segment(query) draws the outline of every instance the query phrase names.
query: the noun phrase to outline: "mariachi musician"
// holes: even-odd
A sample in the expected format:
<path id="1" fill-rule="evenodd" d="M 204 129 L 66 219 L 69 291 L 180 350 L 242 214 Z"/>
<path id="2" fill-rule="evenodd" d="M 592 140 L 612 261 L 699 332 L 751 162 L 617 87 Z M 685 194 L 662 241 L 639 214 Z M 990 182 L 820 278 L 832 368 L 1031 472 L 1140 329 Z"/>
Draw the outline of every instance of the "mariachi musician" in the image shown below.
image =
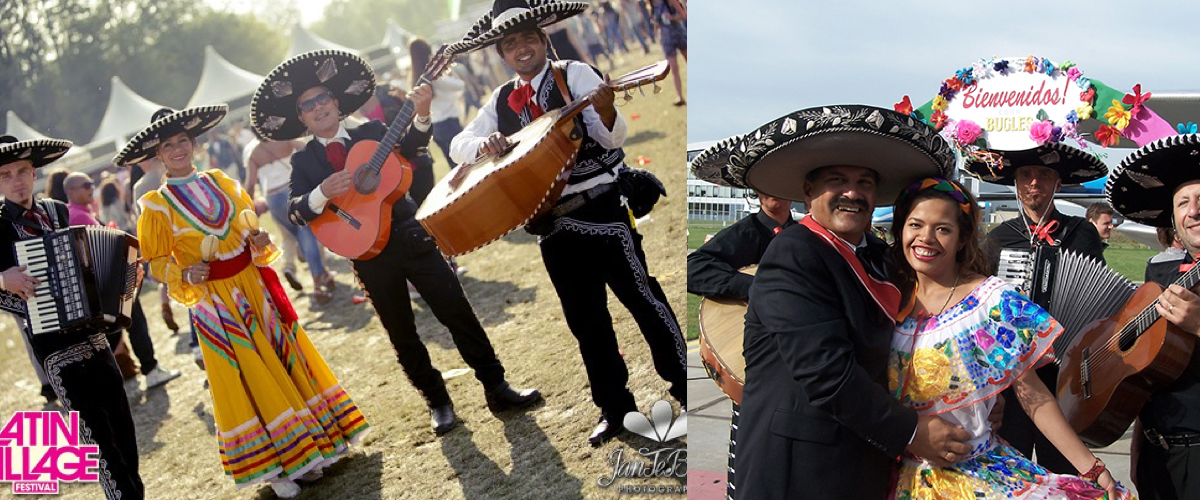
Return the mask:
<path id="1" fill-rule="evenodd" d="M 58 398 L 68 411 L 78 411 L 84 432 L 99 449 L 99 482 L 109 500 L 144 498 L 144 487 L 138 472 L 138 456 L 135 427 L 129 404 L 124 392 L 123 378 L 104 333 L 97 331 L 75 331 L 34 335 L 25 326 L 25 320 L 19 320 L 22 329 Z M 19 241 L 39 237 L 69 226 L 69 214 L 66 204 L 50 199 L 33 200 L 33 188 L 37 170 L 63 156 L 73 144 L 67 141 L 50 139 L 20 141 L 8 135 L 0 137 L 0 193 L 5 197 L 0 209 L 0 245 L 9 250 L 0 252 L 0 289 L 26 299 L 32 296 L 38 283 L 24 266 L 17 266 L 14 244 Z"/>
<path id="2" fill-rule="evenodd" d="M 496 0 L 490 13 L 484 15 L 460 42 L 449 47 L 453 53 L 465 53 L 495 45 L 499 55 L 518 76 L 495 90 L 472 122 L 452 141 L 451 156 L 462 165 L 482 156 L 502 152 L 512 143 L 508 138 L 544 112 L 562 107 L 574 99 L 593 92 L 592 104 L 577 118 L 586 132 L 563 194 L 547 216 L 525 227 L 538 236 L 544 263 L 559 297 L 568 326 L 579 343 L 595 403 L 603 413 L 588 440 L 594 447 L 623 431 L 623 415 L 638 408 L 627 386 L 628 372 L 617 345 L 616 336 L 607 307 L 606 284 L 631 312 L 649 343 L 657 373 L 671 384 L 670 394 L 686 408 L 686 344 L 674 314 L 658 282 L 649 274 L 640 236 L 632 226 L 630 212 L 618 190 L 618 175 L 625 169 L 623 145 L 627 125 L 614 106 L 614 93 L 594 67 L 575 61 L 550 61 L 547 56 L 549 41 L 543 27 L 584 12 L 587 3 L 546 0 Z"/>
<path id="3" fill-rule="evenodd" d="M 416 205 L 403 197 L 392 208 L 391 235 L 383 251 L 371 259 L 353 260 L 353 268 L 391 340 L 403 370 L 428 403 L 435 433 L 440 436 L 454 428 L 458 420 L 441 374 L 432 364 L 429 354 L 417 333 L 406 282 L 410 281 L 440 322 L 447 327 L 460 353 L 484 387 L 487 404 L 494 413 L 527 407 L 542 399 L 537 389 L 514 390 L 505 380 L 504 369 L 454 273 L 426 231 L 415 220 Z M 342 119 L 363 105 L 372 94 L 376 77 L 366 61 L 345 51 L 323 50 L 300 54 L 284 62 L 272 71 L 257 89 L 252 102 L 253 125 L 260 136 L 271 141 L 293 140 L 309 132 L 314 137 L 292 156 L 288 217 L 298 225 L 307 225 L 327 208 L 328 201 L 352 190 L 352 173 L 345 169 L 347 151 L 361 140 L 382 140 L 387 127 L 376 120 L 354 127 L 345 125 Z M 414 122 L 398 145 L 398 153 L 407 158 L 429 154 L 431 89 L 423 84 L 407 94 L 416 107 Z"/>
<path id="4" fill-rule="evenodd" d="M 1002 156 L 999 166 L 990 166 L 980 160 L 968 161 L 963 167 L 971 174 L 986 182 L 1015 187 L 1020 209 L 1018 215 L 999 225 L 989 232 L 984 248 L 990 259 L 993 271 L 999 266 L 1001 249 L 1031 250 L 1043 245 L 1070 250 L 1103 263 L 1104 245 L 1095 227 L 1084 218 L 1065 215 L 1055 209 L 1054 194 L 1064 185 L 1077 185 L 1104 177 L 1109 170 L 1096 156 L 1060 143 L 1048 143 L 1034 148 L 1016 151 L 991 151 Z M 1024 455 L 1031 458 L 1036 444 L 1038 463 L 1055 473 L 1072 475 L 1076 470 L 1036 427 L 1020 405 L 1010 405 L 1005 408 L 1003 423 L 998 433 Z M 1057 364 L 1048 364 L 1038 369 L 1038 374 L 1048 387 L 1057 387 Z M 1011 388 L 1002 393 L 1007 400 L 1016 400 Z"/>
<path id="5" fill-rule="evenodd" d="M 791 201 L 774 197 L 755 191 L 761 210 L 752 215 L 745 217 L 719 232 L 711 239 L 689 254 L 687 260 L 687 292 L 705 297 L 724 297 L 748 301 L 750 285 L 754 279 L 751 275 L 739 272 L 741 268 L 758 264 L 774 236 L 795 223 L 790 211 Z M 734 498 L 734 460 L 737 428 L 740 409 L 738 403 L 732 403 L 728 460 L 727 497 Z"/>
<path id="6" fill-rule="evenodd" d="M 1109 204 L 1130 221 L 1162 228 L 1173 228 L 1186 253 L 1182 260 L 1164 259 L 1146 265 L 1145 280 L 1168 288 L 1158 297 L 1156 309 L 1159 315 L 1188 334 L 1200 335 L 1200 295 L 1172 283 L 1193 267 L 1200 254 L 1200 164 L 1197 160 L 1200 149 L 1200 135 L 1189 134 L 1159 139 L 1130 154 L 1114 171 L 1106 187 Z M 1138 415 L 1131 447 L 1130 471 L 1142 499 L 1165 500 L 1200 498 L 1200 349 L 1195 349 L 1181 376 L 1169 385 L 1152 393 Z"/>

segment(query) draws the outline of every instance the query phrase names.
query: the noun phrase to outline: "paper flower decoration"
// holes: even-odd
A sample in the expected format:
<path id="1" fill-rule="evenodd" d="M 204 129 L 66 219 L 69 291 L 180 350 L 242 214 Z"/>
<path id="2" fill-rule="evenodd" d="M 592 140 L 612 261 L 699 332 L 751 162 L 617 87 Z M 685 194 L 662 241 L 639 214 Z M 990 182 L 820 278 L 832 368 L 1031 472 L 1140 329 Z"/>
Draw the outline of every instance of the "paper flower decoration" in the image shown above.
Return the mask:
<path id="1" fill-rule="evenodd" d="M 1139 111 L 1143 103 L 1151 97 L 1152 93 L 1148 92 L 1144 94 L 1141 93 L 1140 83 L 1133 86 L 1133 94 L 1126 94 L 1122 100 L 1123 103 L 1131 106 L 1130 113 L 1135 115 Z"/>
<path id="2" fill-rule="evenodd" d="M 1066 117 L 1067 122 L 1073 124 L 1077 123 L 1081 120 L 1078 115 L 1077 110 L 1071 110 Z"/>
<path id="3" fill-rule="evenodd" d="M 1067 77 L 1070 81 L 1074 81 L 1078 79 L 1083 74 L 1080 69 L 1076 67 L 1072 67 L 1066 70 Z"/>
<path id="4" fill-rule="evenodd" d="M 1129 111 L 1125 110 L 1120 101 L 1114 99 L 1111 106 L 1105 114 L 1104 116 L 1110 124 L 1118 130 L 1122 130 L 1128 125 L 1131 114 Z"/>
<path id="5" fill-rule="evenodd" d="M 970 120 L 963 120 L 957 124 L 956 133 L 956 138 L 961 144 L 968 145 L 974 143 L 982 133 L 982 129 L 974 122 Z"/>
<path id="6" fill-rule="evenodd" d="M 1120 131 L 1113 127 L 1108 125 L 1101 125 L 1095 134 L 1095 137 L 1100 144 L 1105 147 L 1110 147 L 1116 144 L 1121 136 Z"/>
<path id="7" fill-rule="evenodd" d="M 1198 127 L 1196 123 L 1188 121 L 1187 124 L 1181 123 L 1177 124 L 1177 129 L 1179 134 L 1196 134 L 1198 131 Z"/>
<path id="8" fill-rule="evenodd" d="M 943 97 L 939 95 L 934 98 L 932 105 L 932 109 L 936 111 L 941 111 L 945 110 L 948 106 L 948 101 Z"/>
<path id="9" fill-rule="evenodd" d="M 1084 104 L 1075 110 L 1080 121 L 1085 120 L 1090 118 L 1094 110 L 1090 104 Z"/>
<path id="10" fill-rule="evenodd" d="M 969 85 L 974 82 L 973 72 L 972 68 L 968 67 L 969 68 L 964 68 L 956 72 L 956 79 L 962 82 L 963 85 Z"/>
<path id="11" fill-rule="evenodd" d="M 909 95 L 905 95 L 901 101 L 894 104 L 894 110 L 899 113 L 906 115 L 911 115 L 913 108 Z"/>
<path id="12" fill-rule="evenodd" d="M 1093 102 L 1096 94 L 1094 88 L 1090 88 L 1080 93 L 1080 100 L 1089 103 L 1089 104 Z"/>
<path id="13" fill-rule="evenodd" d="M 1053 135 L 1053 124 L 1049 121 L 1039 121 L 1030 126 L 1030 138 L 1040 145 L 1049 142 Z"/>
<path id="14" fill-rule="evenodd" d="M 997 73 L 1004 74 L 1009 68 L 1009 62 L 1006 60 L 1000 60 L 993 63 L 993 68 Z"/>
<path id="15" fill-rule="evenodd" d="M 931 118 L 933 122 L 935 130 L 941 130 L 946 124 L 948 118 L 942 110 L 935 110 Z"/>
<path id="16" fill-rule="evenodd" d="M 1038 65 L 1037 60 L 1038 59 L 1031 55 L 1025 59 L 1025 63 L 1024 70 L 1027 73 L 1033 73 L 1037 71 L 1037 67 Z"/>

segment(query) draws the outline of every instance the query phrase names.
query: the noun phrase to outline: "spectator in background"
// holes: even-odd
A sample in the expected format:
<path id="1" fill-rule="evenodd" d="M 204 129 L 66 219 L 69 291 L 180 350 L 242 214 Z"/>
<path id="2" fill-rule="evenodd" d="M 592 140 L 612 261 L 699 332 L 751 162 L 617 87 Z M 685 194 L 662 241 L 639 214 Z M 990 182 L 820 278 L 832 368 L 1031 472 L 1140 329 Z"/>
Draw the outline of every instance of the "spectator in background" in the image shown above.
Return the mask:
<path id="1" fill-rule="evenodd" d="M 608 59 L 608 67 L 610 71 L 615 67 L 615 63 L 605 47 L 600 35 L 599 20 L 599 12 L 592 10 L 587 15 L 570 19 L 569 24 L 575 27 L 590 59 L 593 65 L 599 68 L 600 58 L 602 56 Z"/>
<path id="2" fill-rule="evenodd" d="M 681 54 L 686 63 L 687 57 L 687 37 L 686 14 L 685 6 L 676 0 L 646 0 L 652 2 L 651 14 L 660 31 L 660 41 L 669 64 L 678 98 L 674 105 L 681 106 L 686 104 L 682 89 L 682 81 L 679 63 L 676 55 Z"/>
<path id="3" fill-rule="evenodd" d="M 593 11 L 598 11 L 603 21 L 605 38 L 609 45 L 609 54 L 616 54 L 618 46 L 622 53 L 628 52 L 628 48 L 625 42 L 625 36 L 620 15 L 614 7 L 611 2 L 606 0 L 599 3 Z"/>
<path id="4" fill-rule="evenodd" d="M 211 168 L 219 169 L 234 177 L 244 184 L 245 181 L 245 169 L 241 159 L 241 150 L 224 134 L 215 134 L 208 142 L 209 163 Z M 234 172 L 230 172 L 230 167 L 234 167 Z"/>
<path id="5" fill-rule="evenodd" d="M 100 185 L 100 196 L 99 219 L 103 224 L 112 224 L 117 228 L 132 234 L 134 230 L 135 224 L 131 214 L 128 209 L 129 205 L 125 203 L 123 191 L 116 177 L 108 176 Z"/>
<path id="6" fill-rule="evenodd" d="M 434 96 L 431 104 L 432 138 L 442 151 L 452 170 L 458 164 L 450 158 L 449 151 L 451 139 L 463 130 L 458 111 L 458 104 L 464 94 L 465 82 L 451 74 L 447 74 L 432 82 Z M 428 42 L 420 38 L 414 38 L 409 46 L 412 70 L 410 86 L 416 89 L 421 74 L 430 61 L 432 50 Z M 418 199 L 414 197 L 419 205 L 424 199 L 424 194 Z"/>
<path id="7" fill-rule="evenodd" d="M 1104 202 L 1097 202 L 1092 204 L 1087 208 L 1086 215 L 1086 219 L 1095 226 L 1102 240 L 1105 240 L 1104 247 L 1108 246 L 1107 241 L 1111 236 L 1112 231 L 1115 226 L 1113 222 L 1114 209 L 1108 204 Z"/>
<path id="8" fill-rule="evenodd" d="M 68 169 L 62 168 L 56 168 L 49 173 L 46 184 L 45 195 L 52 199 L 65 203 L 69 201 L 64 186 L 64 181 L 69 173 Z"/>

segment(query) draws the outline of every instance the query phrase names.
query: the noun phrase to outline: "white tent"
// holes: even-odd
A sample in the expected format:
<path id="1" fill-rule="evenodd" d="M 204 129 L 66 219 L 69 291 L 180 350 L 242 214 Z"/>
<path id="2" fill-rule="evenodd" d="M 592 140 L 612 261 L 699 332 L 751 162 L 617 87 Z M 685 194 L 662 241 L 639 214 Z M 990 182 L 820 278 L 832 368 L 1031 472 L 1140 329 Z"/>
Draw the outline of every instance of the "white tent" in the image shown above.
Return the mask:
<path id="1" fill-rule="evenodd" d="M 328 49 L 344 51 L 359 55 L 359 51 L 332 42 L 319 37 L 297 24 L 294 28 L 292 34 L 292 44 L 288 51 L 287 59 L 303 53 L 316 50 Z"/>
<path id="2" fill-rule="evenodd" d="M 13 136 L 20 140 L 27 140 L 48 138 L 48 136 L 37 131 L 21 120 L 12 110 L 8 110 L 6 117 L 6 123 L 5 134 Z"/>
<path id="3" fill-rule="evenodd" d="M 388 19 L 386 32 L 383 38 L 382 45 L 389 48 L 398 56 L 406 56 L 408 52 L 407 48 L 412 39 L 416 38 L 416 35 L 398 26 L 392 19 Z"/>
<path id="4" fill-rule="evenodd" d="M 108 104 L 103 117 L 91 143 L 97 143 L 113 140 L 117 142 L 119 148 L 127 138 L 149 124 L 151 118 L 155 112 L 164 107 L 140 96 L 135 93 L 122 82 L 119 77 L 113 76 L 111 83 L 111 90 Z"/>
<path id="5" fill-rule="evenodd" d="M 224 58 L 211 46 L 206 46 L 204 64 L 201 77 L 196 89 L 188 102 L 187 107 L 228 103 L 236 99 L 253 93 L 264 77 L 242 69 L 234 65 Z"/>

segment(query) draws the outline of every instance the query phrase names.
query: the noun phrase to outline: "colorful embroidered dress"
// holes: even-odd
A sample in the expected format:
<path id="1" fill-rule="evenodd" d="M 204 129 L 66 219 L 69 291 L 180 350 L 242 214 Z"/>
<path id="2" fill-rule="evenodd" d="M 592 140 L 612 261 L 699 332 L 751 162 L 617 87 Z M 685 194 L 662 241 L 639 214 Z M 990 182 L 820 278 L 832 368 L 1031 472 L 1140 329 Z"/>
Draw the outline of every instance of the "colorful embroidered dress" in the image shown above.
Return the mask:
<path id="1" fill-rule="evenodd" d="M 1046 311 L 999 278 L 989 277 L 964 299 L 941 314 L 927 319 L 908 318 L 899 324 L 894 335 L 889 366 L 889 389 L 902 403 L 924 415 L 936 414 L 948 421 L 962 426 L 974 436 L 968 443 L 974 447 L 968 457 L 947 468 L 940 468 L 906 453 L 901 463 L 895 496 L 896 500 L 937 499 L 1076 499 L 1102 498 L 1105 490 L 1075 476 L 1055 475 L 1028 459 L 992 434 L 987 418 L 995 402 L 995 396 L 1029 370 L 1041 365 L 1062 328 Z M 1124 489 L 1123 499 L 1131 497 Z"/>
<path id="2" fill-rule="evenodd" d="M 221 239 L 215 260 L 232 260 L 250 247 L 248 230 L 235 215 L 254 206 L 239 184 L 217 169 L 179 179 L 168 179 L 161 188 L 142 197 L 138 231 L 143 258 L 149 261 L 152 275 L 168 285 L 169 295 L 191 309 L 210 384 L 219 450 L 225 471 L 240 487 L 278 477 L 295 479 L 306 472 L 335 462 L 369 427 L 365 419 L 297 323 L 283 323 L 265 287 L 257 266 L 267 266 L 280 252 L 272 247 L 261 252 L 252 249 L 253 262 L 231 277 L 192 286 L 181 278 L 184 269 L 201 261 L 200 242 L 210 233 Z"/>

